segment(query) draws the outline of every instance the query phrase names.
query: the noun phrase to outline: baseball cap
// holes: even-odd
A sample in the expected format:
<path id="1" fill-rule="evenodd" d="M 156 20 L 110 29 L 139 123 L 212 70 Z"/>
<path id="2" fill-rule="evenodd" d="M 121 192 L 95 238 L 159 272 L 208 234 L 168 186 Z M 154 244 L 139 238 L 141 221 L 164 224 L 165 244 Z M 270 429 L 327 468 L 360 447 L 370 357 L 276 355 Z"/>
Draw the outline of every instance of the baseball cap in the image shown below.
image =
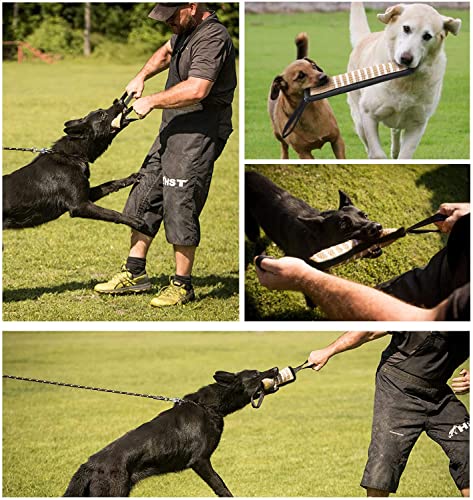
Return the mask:
<path id="1" fill-rule="evenodd" d="M 148 17 L 163 22 L 165 22 L 172 17 L 178 8 L 184 6 L 189 5 L 189 2 L 180 2 L 178 3 L 158 3 L 149 14 Z"/>

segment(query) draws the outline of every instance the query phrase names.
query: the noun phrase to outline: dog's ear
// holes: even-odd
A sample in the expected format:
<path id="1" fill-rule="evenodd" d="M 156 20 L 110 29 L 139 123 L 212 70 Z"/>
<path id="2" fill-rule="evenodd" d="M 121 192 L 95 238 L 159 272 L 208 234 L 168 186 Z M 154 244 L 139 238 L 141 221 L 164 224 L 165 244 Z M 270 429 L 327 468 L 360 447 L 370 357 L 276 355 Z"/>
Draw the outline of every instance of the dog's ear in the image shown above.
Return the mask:
<path id="1" fill-rule="evenodd" d="M 401 14 L 404 10 L 404 5 L 400 4 L 396 5 L 388 8 L 387 9 L 384 14 L 378 14 L 377 17 L 382 23 L 387 24 L 393 20 L 393 18 Z"/>
<path id="2" fill-rule="evenodd" d="M 273 100 L 277 99 L 278 96 L 280 91 L 284 89 L 287 89 L 288 86 L 282 75 L 278 75 L 273 81 L 271 88 L 270 95 L 270 99 Z"/>
<path id="3" fill-rule="evenodd" d="M 351 200 L 348 195 L 341 190 L 339 190 L 339 210 L 347 206 L 353 206 L 353 202 Z"/>
<path id="4" fill-rule="evenodd" d="M 227 386 L 231 385 L 234 382 L 235 378 L 235 374 L 233 373 L 222 371 L 216 371 L 213 377 L 216 382 L 220 385 Z"/>
<path id="5" fill-rule="evenodd" d="M 64 131 L 67 135 L 75 137 L 81 136 L 85 128 L 85 124 L 83 119 L 74 119 L 76 120 L 71 120 L 64 123 Z"/>
<path id="6" fill-rule="evenodd" d="M 460 19 L 456 19 L 448 17 L 442 16 L 443 18 L 444 24 L 444 28 L 447 34 L 450 32 L 455 36 L 459 33 L 461 26 L 462 23 Z"/>

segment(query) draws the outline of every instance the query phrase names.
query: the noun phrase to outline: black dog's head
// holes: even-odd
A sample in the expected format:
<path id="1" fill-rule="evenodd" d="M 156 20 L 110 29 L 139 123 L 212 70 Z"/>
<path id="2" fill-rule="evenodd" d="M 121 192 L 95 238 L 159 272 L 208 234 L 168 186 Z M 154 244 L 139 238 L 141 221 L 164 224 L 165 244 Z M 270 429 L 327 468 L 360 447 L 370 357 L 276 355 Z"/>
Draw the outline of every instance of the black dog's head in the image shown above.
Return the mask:
<path id="1" fill-rule="evenodd" d="M 234 373 L 222 371 L 217 371 L 214 375 L 215 380 L 220 387 L 227 389 L 226 405 L 225 414 L 229 414 L 242 408 L 251 402 L 252 397 L 257 398 L 264 389 L 262 383 L 265 378 L 275 378 L 279 372 L 277 367 L 262 372 L 255 370 L 244 370 L 240 372 Z"/>
<path id="2" fill-rule="evenodd" d="M 309 230 L 309 236 L 314 233 L 314 240 L 318 247 L 322 242 L 324 249 L 351 239 L 366 241 L 374 240 L 380 236 L 382 229 L 381 224 L 370 220 L 367 214 L 353 205 L 352 201 L 343 191 L 339 190 L 340 201 L 338 210 L 333 210 L 322 212 L 318 215 L 309 217 L 298 217 L 298 220 L 304 223 Z M 311 246 L 309 241 L 308 247 Z"/>
<path id="3" fill-rule="evenodd" d="M 88 161 L 92 162 L 102 154 L 108 147 L 117 134 L 127 126 L 133 120 L 126 118 L 124 112 L 126 107 L 122 100 L 115 99 L 114 103 L 107 109 L 99 109 L 92 112 L 83 118 L 67 121 L 64 125 L 64 131 L 67 137 L 85 148 L 83 152 L 87 155 Z"/>

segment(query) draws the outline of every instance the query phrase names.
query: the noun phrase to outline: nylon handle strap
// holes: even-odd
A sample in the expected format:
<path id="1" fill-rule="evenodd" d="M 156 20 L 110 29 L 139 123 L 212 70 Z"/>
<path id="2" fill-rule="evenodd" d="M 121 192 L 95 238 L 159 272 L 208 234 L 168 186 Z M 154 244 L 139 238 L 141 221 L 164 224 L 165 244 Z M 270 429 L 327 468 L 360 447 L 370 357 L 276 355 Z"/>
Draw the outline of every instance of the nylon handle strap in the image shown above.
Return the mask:
<path id="1" fill-rule="evenodd" d="M 308 102 L 305 98 L 301 101 L 296 109 L 293 113 L 289 118 L 282 132 L 282 138 L 286 138 L 290 134 L 291 134 L 296 126 L 302 115 L 308 103 Z"/>
<path id="2" fill-rule="evenodd" d="M 437 213 L 432 216 L 428 217 L 406 229 L 406 233 L 415 234 L 431 232 L 439 232 L 439 230 L 431 230 L 425 229 L 423 230 L 417 229 L 433 223 L 443 221 L 449 217 L 441 213 Z"/>

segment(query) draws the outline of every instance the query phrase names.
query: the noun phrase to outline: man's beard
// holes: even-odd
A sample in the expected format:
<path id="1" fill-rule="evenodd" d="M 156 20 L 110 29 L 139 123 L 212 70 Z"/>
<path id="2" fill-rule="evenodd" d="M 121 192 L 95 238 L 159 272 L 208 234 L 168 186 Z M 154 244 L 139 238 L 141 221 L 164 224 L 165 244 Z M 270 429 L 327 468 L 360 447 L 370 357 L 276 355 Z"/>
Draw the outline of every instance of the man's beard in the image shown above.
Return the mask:
<path id="1" fill-rule="evenodd" d="M 189 15 L 188 15 L 184 22 L 178 27 L 176 27 L 177 33 L 178 34 L 180 35 L 190 33 L 196 27 L 197 23 L 197 22 L 193 16 Z"/>

